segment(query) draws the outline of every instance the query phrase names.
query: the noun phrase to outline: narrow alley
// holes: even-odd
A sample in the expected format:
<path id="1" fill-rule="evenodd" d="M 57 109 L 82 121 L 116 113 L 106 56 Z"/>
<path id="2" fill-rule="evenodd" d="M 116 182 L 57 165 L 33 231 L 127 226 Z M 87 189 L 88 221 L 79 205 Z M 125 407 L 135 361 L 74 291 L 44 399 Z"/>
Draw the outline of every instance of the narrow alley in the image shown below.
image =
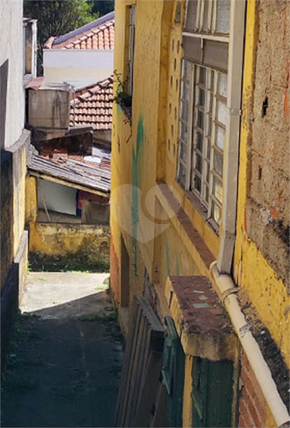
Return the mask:
<path id="1" fill-rule="evenodd" d="M 123 356 L 122 337 L 116 318 L 116 313 L 106 292 L 108 274 L 76 273 L 59 273 L 43 272 L 28 274 L 28 281 L 7 357 L 6 366 L 2 373 L 2 394 L 1 427 L 108 427 L 114 425 L 114 417 Z"/>

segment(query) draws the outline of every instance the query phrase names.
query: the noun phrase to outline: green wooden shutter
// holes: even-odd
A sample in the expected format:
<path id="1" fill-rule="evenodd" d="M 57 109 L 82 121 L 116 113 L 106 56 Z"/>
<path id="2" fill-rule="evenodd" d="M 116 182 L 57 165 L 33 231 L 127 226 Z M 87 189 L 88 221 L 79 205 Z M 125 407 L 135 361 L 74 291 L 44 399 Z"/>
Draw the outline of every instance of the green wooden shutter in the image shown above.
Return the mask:
<path id="1" fill-rule="evenodd" d="M 173 319 L 168 316 L 165 319 L 165 323 L 167 327 L 164 344 L 162 373 L 163 381 L 167 391 L 167 410 L 168 420 L 171 427 L 182 427 L 182 418 L 183 396 L 184 381 L 185 359 L 185 355 L 183 351 L 180 339 L 177 334 Z"/>
<path id="2" fill-rule="evenodd" d="M 223 361 L 213 362 L 206 359 L 195 357 L 193 361 L 192 374 L 193 389 L 192 393 L 193 413 L 193 427 L 222 427 L 224 428 L 231 427 L 232 415 L 233 380 L 233 361 Z"/>

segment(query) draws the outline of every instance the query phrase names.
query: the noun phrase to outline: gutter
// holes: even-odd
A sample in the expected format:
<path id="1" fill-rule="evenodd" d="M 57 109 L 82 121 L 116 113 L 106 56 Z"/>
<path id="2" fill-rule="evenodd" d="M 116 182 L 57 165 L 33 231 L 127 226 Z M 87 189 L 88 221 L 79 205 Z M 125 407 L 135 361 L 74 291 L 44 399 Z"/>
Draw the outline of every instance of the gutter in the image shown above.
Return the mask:
<path id="1" fill-rule="evenodd" d="M 229 275 L 219 273 L 217 267 L 216 261 L 211 264 L 210 269 L 213 278 L 219 293 L 221 299 L 230 317 L 232 324 L 247 357 L 250 365 L 254 372 L 257 380 L 276 423 L 279 428 L 290 428 L 290 417 L 287 408 L 281 398 L 278 391 L 269 368 L 263 356 L 259 346 L 252 334 L 249 326 L 239 305 L 236 293 L 238 289 L 232 279 Z"/>

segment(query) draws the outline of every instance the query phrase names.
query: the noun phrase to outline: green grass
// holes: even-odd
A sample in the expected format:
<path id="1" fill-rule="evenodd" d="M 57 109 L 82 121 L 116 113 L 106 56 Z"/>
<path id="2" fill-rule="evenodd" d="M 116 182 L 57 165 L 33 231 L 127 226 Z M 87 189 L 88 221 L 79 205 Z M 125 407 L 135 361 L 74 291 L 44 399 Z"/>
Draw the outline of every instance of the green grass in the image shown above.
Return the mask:
<path id="1" fill-rule="evenodd" d="M 89 258 L 82 254 L 72 255 L 68 255 L 64 257 L 54 257 L 44 256 L 40 254 L 36 253 L 29 253 L 29 259 L 28 272 L 79 272 L 88 273 L 109 272 L 110 268 L 110 264 L 101 260 L 97 261 Z"/>

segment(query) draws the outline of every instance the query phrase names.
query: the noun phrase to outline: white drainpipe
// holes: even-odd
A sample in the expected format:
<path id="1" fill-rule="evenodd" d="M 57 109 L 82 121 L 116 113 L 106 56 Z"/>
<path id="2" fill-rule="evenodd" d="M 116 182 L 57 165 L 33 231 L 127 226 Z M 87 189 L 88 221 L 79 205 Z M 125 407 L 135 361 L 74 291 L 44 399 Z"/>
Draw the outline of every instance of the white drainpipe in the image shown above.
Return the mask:
<path id="1" fill-rule="evenodd" d="M 236 293 L 237 289 L 232 279 L 229 275 L 219 274 L 217 267 L 217 262 L 213 262 L 210 269 L 212 275 L 219 292 L 222 301 L 230 317 L 232 324 L 250 364 L 252 368 L 276 423 L 279 428 L 285 427 L 290 427 L 290 417 L 286 407 L 281 398 L 278 391 L 269 368 L 256 341 L 251 333 L 250 328 L 239 305 Z"/>

